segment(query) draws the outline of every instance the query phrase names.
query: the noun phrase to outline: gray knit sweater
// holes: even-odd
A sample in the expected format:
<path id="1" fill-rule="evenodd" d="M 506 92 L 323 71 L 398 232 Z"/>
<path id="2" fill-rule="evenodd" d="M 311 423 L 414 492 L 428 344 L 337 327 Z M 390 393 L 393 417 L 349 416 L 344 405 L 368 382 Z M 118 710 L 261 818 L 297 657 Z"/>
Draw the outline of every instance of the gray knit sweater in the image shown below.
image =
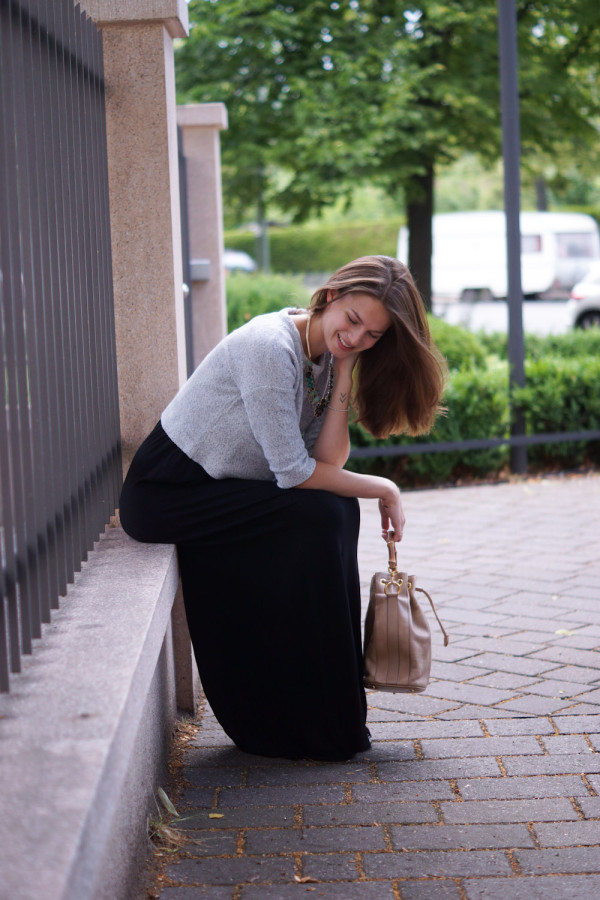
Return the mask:
<path id="1" fill-rule="evenodd" d="M 304 374 L 305 358 L 299 333 L 291 317 L 300 310 L 284 309 L 279 312 L 258 316 L 230 334 L 213 349 L 163 412 L 161 422 L 166 434 L 191 459 L 201 464 L 208 474 L 217 479 L 232 477 L 262 480 L 275 480 L 280 488 L 290 488 L 306 480 L 313 473 L 316 463 L 310 454 L 322 426 L 322 418 L 316 418 L 308 396 Z M 316 390 L 321 397 L 326 390 L 329 371 L 329 355 L 325 354 L 313 369 Z"/>

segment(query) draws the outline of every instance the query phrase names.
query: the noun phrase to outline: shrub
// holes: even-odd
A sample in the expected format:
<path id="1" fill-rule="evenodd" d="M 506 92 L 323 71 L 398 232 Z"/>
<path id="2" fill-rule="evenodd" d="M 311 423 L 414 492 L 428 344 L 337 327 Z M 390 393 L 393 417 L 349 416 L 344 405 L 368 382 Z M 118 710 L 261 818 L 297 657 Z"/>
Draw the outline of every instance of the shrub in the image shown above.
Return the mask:
<path id="1" fill-rule="evenodd" d="M 581 358 L 585 356 L 593 356 L 600 357 L 600 329 L 596 328 L 589 329 L 574 329 L 563 334 L 543 336 L 531 335 L 526 335 L 526 357 L 535 360 L 550 356 L 565 359 Z"/>
<path id="2" fill-rule="evenodd" d="M 478 337 L 460 326 L 450 324 L 434 316 L 428 316 L 432 335 L 439 349 L 446 359 L 450 370 L 484 365 L 486 360 L 486 350 Z"/>
<path id="3" fill-rule="evenodd" d="M 227 277 L 226 286 L 228 331 L 232 331 L 257 315 L 278 310 L 288 306 L 306 307 L 310 299 L 310 292 L 304 285 L 301 279 L 288 276 L 238 273 L 232 273 Z"/>
<path id="4" fill-rule="evenodd" d="M 515 400 L 523 409 L 527 434 L 537 434 L 600 429 L 600 358 L 588 356 L 575 359 L 562 359 L 555 357 L 547 357 L 526 363 L 526 386 L 514 391 Z M 529 461 L 536 467 L 557 465 L 575 467 L 587 461 L 600 462 L 600 441 L 569 441 L 560 443 L 529 446 L 528 453 Z"/>
<path id="5" fill-rule="evenodd" d="M 275 273 L 331 273 L 353 259 L 364 255 L 379 254 L 395 256 L 397 244 L 398 230 L 405 220 L 399 217 L 378 222 L 371 222 L 335 225 L 327 224 L 315 224 L 273 228 L 269 230 L 271 268 Z M 225 245 L 229 248 L 243 250 L 256 257 L 256 236 L 250 232 L 229 231 L 225 235 Z"/>
<path id="6" fill-rule="evenodd" d="M 600 356 L 600 329 L 574 329 L 563 334 L 542 336 L 530 333 L 526 333 L 524 337 L 526 359 L 538 359 L 548 356 L 559 357 L 565 359 L 594 355 Z M 487 354 L 496 356 L 501 359 L 507 359 L 507 335 L 503 333 L 496 333 L 490 334 L 480 333 L 476 336 Z"/>

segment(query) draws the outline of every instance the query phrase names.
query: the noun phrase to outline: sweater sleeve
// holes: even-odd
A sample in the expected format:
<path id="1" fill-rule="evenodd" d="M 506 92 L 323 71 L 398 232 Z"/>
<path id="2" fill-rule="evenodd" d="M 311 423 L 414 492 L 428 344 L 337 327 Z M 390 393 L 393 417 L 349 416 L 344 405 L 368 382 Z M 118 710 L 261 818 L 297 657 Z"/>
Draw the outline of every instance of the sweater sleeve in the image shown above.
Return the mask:
<path id="1" fill-rule="evenodd" d="M 291 339 L 272 339 L 257 332 L 237 348 L 233 342 L 229 349 L 231 371 L 238 387 L 252 433 L 260 446 L 279 487 L 289 488 L 301 483 L 311 476 L 317 463 L 310 456 L 303 439 L 299 426 L 302 392 L 302 372 Z"/>

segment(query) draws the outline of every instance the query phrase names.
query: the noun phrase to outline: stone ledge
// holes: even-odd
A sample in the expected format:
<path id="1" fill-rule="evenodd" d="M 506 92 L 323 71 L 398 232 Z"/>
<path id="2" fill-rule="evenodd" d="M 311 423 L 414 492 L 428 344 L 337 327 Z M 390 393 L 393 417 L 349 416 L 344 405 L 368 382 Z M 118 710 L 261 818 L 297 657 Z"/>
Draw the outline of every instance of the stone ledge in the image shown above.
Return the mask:
<path id="1" fill-rule="evenodd" d="M 137 25 L 142 24 L 162 23 L 172 38 L 183 38 L 187 36 L 189 31 L 189 18 L 186 0 L 125 0 L 81 0 L 81 7 L 102 27 L 113 24 Z"/>
<path id="2" fill-rule="evenodd" d="M 173 546 L 140 544 L 128 538 L 120 528 L 110 528 L 103 534 L 57 610 L 30 658 L 25 657 L 23 672 L 12 679 L 11 694 L 0 696 L 0 795 L 4 804 L 0 824 L 0 866 L 3 896 L 16 900 L 47 900 L 114 900 L 131 897 L 132 880 L 148 847 L 145 833 L 147 805 L 165 763 L 176 710 L 171 625 L 171 611 L 178 583 L 177 557 Z"/>

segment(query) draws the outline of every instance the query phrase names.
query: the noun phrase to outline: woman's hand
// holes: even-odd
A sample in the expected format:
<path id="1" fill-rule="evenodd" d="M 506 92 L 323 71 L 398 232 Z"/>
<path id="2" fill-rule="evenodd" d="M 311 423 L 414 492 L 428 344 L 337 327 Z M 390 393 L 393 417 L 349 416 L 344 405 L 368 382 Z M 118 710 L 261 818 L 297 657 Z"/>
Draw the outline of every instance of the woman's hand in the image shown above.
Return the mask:
<path id="1" fill-rule="evenodd" d="M 385 496 L 379 499 L 379 509 L 381 517 L 382 536 L 386 542 L 389 540 L 389 531 L 393 528 L 393 541 L 401 541 L 405 522 L 405 517 L 402 506 L 399 488 L 389 481 L 390 489 Z"/>

